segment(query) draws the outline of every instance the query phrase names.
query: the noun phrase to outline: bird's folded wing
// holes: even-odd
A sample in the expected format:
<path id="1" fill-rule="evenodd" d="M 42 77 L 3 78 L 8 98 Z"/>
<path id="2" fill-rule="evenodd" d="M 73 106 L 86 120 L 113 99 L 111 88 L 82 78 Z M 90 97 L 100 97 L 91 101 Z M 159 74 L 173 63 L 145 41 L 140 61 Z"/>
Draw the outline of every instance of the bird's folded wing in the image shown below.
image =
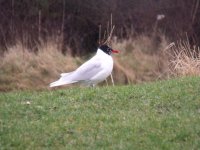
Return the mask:
<path id="1" fill-rule="evenodd" d="M 97 60 L 99 59 L 95 60 L 97 59 L 93 60 L 92 59 L 88 61 L 82 65 L 76 70 L 73 73 L 73 80 L 78 81 L 89 80 L 102 70 L 101 63 L 101 61 Z"/>

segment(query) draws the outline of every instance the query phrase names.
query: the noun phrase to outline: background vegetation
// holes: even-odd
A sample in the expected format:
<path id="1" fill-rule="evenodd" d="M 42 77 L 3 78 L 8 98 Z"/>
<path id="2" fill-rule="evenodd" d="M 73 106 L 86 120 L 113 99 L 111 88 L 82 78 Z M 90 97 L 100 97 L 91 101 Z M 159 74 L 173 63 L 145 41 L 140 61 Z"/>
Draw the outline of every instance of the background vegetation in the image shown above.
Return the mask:
<path id="1" fill-rule="evenodd" d="M 199 0 L 169 0 L 165 1 L 157 0 L 103 0 L 99 1 L 89 0 L 84 1 L 78 0 L 38 0 L 34 1 L 28 0 L 23 0 L 19 1 L 13 0 L 0 0 L 0 60 L 0 90 L 5 91 L 17 89 L 42 89 L 47 88 L 49 83 L 55 80 L 61 72 L 68 72 L 74 69 L 94 54 L 99 43 L 100 29 L 102 38 L 112 15 L 113 23 L 115 27 L 111 43 L 112 47 L 121 50 L 121 54 L 113 56 L 115 61 L 114 71 L 113 75 L 116 84 L 125 84 L 138 83 L 162 79 L 166 79 L 172 76 L 183 75 L 199 75 L 199 49 L 198 47 L 200 39 L 200 21 L 198 18 L 200 17 Z"/>
<path id="2" fill-rule="evenodd" d="M 8 46 L 16 43 L 16 40 L 20 40 L 26 46 L 33 50 L 37 50 L 36 44 L 41 42 L 40 39 L 44 40 L 53 35 L 57 35 L 61 36 L 61 43 L 63 52 L 67 52 L 69 46 L 72 50 L 71 53 L 74 55 L 82 55 L 95 50 L 97 45 L 99 25 L 106 29 L 108 20 L 110 20 L 110 14 L 113 14 L 113 22 L 116 26 L 115 35 L 121 39 L 138 35 L 143 33 L 150 34 L 156 30 L 162 33 L 174 41 L 178 38 L 178 39 L 187 33 L 190 41 L 193 44 L 199 44 L 200 38 L 200 22 L 198 18 L 200 17 L 199 0 L 168 0 L 164 1 L 160 0 L 96 0 L 98 1 L 90 0 L 85 0 L 84 2 L 80 0 L 34 0 L 36 1 L 28 0 L 0 0 L 0 19 L 1 17 L 0 26 L 0 41 L 1 51 L 6 50 Z M 162 20 L 158 20 L 157 16 L 162 14 L 166 17 Z M 157 37 L 155 41 L 159 42 L 159 37 Z"/>
<path id="3" fill-rule="evenodd" d="M 0 0 L 0 115 L 0 149 L 132 149 L 198 149 L 200 145 L 200 108 L 199 77 L 193 77 L 200 75 L 200 50 L 199 46 L 200 36 L 200 0 L 83 0 Z M 91 88 L 79 88 L 75 87 L 62 90 L 48 89 L 49 83 L 56 80 L 61 72 L 72 71 L 94 54 L 99 43 L 100 29 L 103 37 L 112 13 L 115 30 L 110 44 L 113 48 L 121 50 L 120 55 L 114 55 L 114 67 L 113 74 L 115 85 L 128 84 L 124 86 L 114 86 Z M 148 82 L 149 80 L 158 82 L 130 85 L 135 83 Z M 164 81 L 156 81 L 160 79 L 171 79 Z M 110 77 L 106 81 L 110 85 Z"/>

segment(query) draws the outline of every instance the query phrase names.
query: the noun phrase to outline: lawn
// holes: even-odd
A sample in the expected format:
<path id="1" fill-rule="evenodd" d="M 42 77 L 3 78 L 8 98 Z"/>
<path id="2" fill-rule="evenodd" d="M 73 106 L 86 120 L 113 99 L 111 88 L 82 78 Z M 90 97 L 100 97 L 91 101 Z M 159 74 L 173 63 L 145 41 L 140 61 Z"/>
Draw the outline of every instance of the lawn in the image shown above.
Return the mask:
<path id="1" fill-rule="evenodd" d="M 104 149 L 134 149 L 138 150 L 143 149 L 155 149 L 159 150 L 162 149 L 187 150 L 200 148 L 200 78 L 196 77 L 190 77 L 137 85 L 89 88 L 66 88 L 59 90 L 44 91 L 40 92 L 36 91 L 18 91 L 6 93 L 0 93 L 0 149 L 17 149 L 21 150 L 26 149 L 73 149 L 89 149 L 93 150 Z"/>

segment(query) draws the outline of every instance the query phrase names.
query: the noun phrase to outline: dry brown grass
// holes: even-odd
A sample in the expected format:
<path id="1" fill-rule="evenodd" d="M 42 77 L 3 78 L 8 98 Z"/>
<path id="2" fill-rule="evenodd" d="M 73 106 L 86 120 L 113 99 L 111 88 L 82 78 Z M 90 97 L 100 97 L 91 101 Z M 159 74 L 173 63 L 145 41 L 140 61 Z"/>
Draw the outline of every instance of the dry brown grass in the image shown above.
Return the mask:
<path id="1" fill-rule="evenodd" d="M 160 41 L 158 45 L 156 44 L 157 42 L 155 38 L 154 40 L 151 36 L 141 35 L 134 39 L 131 39 L 119 41 L 117 39 L 113 40 L 112 45 L 113 48 L 116 48 L 121 50 L 121 54 L 116 56 L 115 59 L 115 64 L 114 75 L 113 73 L 115 80 L 116 80 L 121 83 L 138 83 L 146 81 L 150 81 L 160 79 L 166 78 L 169 67 L 168 69 L 167 61 L 168 61 L 163 52 L 163 51 L 168 44 L 167 39 L 163 36 L 159 36 Z"/>
<path id="2" fill-rule="evenodd" d="M 5 55 L 1 58 L 0 71 L 0 91 L 4 91 L 18 89 L 40 89 L 47 88 L 50 82 L 54 80 L 58 77 L 61 72 L 70 71 L 75 68 L 77 63 L 77 59 L 70 56 L 65 56 L 59 51 L 58 46 L 54 41 L 50 40 L 47 42 L 43 42 L 43 44 L 37 47 L 39 50 L 37 54 L 35 53 L 29 52 L 29 50 L 23 46 L 23 44 L 19 42 L 14 46 L 9 48 Z"/>
<path id="3" fill-rule="evenodd" d="M 18 89 L 47 89 L 50 82 L 51 82 L 58 78 L 60 73 L 70 71 L 76 68 L 81 63 L 85 61 L 85 60 L 78 58 L 74 58 L 70 56 L 64 56 L 59 50 L 59 45 L 56 43 L 60 43 L 52 40 L 48 40 L 47 42 L 42 42 L 41 41 L 42 45 L 38 46 L 38 51 L 36 54 L 29 51 L 22 43 L 18 42 L 14 47 L 10 47 L 7 53 L 1 58 L 2 60 L 0 66 L 0 91 L 4 91 Z M 121 50 L 121 53 L 113 56 L 115 63 L 113 75 L 116 84 L 124 84 L 137 83 L 145 81 L 150 81 L 162 78 L 165 76 L 163 72 L 166 71 L 166 63 L 164 63 L 165 60 L 161 51 L 167 44 L 166 38 L 162 37 L 159 46 L 155 46 L 154 41 L 150 37 L 142 35 L 138 38 L 120 41 L 116 39 L 111 41 L 112 48 Z M 153 49 L 158 49 L 155 53 Z M 112 82 L 108 80 L 110 86 Z"/>
<path id="4" fill-rule="evenodd" d="M 187 40 L 184 41 L 180 41 L 175 44 L 170 48 L 172 49 L 167 50 L 167 52 L 170 57 L 170 73 L 174 76 L 199 76 L 200 74 L 200 48 L 195 46 L 192 47 Z"/>
<path id="5" fill-rule="evenodd" d="M 114 60 L 114 67 L 113 76 L 116 84 L 126 84 L 137 83 L 156 80 L 159 79 L 164 79 L 173 76 L 183 76 L 200 75 L 200 51 L 199 47 L 191 47 L 188 42 L 178 42 L 175 46 L 175 44 L 168 45 L 167 39 L 163 36 L 159 36 L 159 43 L 149 36 L 141 35 L 134 39 L 122 40 L 120 41 L 113 37 L 111 44 L 114 49 L 119 49 L 121 53 L 113 56 Z M 42 42 L 42 45 L 37 46 L 39 52 L 35 53 L 30 52 L 23 44 L 19 42 L 13 47 L 9 47 L 7 52 L 1 57 L 0 68 L 0 91 L 4 91 L 22 89 L 47 89 L 50 82 L 51 82 L 58 78 L 60 73 L 74 70 L 78 66 L 86 60 L 78 58 L 74 58 L 69 55 L 67 56 L 63 55 L 59 50 L 57 42 L 49 40 L 46 42 Z M 111 85 L 111 81 L 109 81 L 109 85 Z"/>

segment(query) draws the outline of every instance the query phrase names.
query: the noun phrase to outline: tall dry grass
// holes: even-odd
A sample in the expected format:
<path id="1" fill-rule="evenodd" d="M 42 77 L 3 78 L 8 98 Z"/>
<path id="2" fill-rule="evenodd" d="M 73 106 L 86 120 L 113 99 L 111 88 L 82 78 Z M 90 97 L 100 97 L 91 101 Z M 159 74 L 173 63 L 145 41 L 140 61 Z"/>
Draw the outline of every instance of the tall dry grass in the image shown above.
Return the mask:
<path id="1" fill-rule="evenodd" d="M 188 39 L 183 41 L 179 41 L 175 44 L 174 42 L 171 48 L 167 50 L 167 53 L 170 59 L 169 58 L 170 64 L 169 62 L 171 76 L 172 75 L 175 76 L 199 76 L 200 74 L 200 48 L 197 46 L 191 46 L 188 40 Z"/>
<path id="2" fill-rule="evenodd" d="M 24 46 L 21 42 L 17 42 L 14 47 L 8 47 L 8 51 L 1 57 L 0 70 L 0 91 L 4 91 L 20 89 L 43 89 L 48 87 L 49 83 L 57 78 L 61 72 L 70 71 L 77 67 L 76 66 L 78 60 L 69 56 L 65 56 L 60 52 L 58 48 L 58 44 L 52 40 L 46 42 L 42 42 L 42 45 L 37 45 L 38 52 L 36 53 L 30 52 L 30 50 L 24 47 Z"/>
<path id="3" fill-rule="evenodd" d="M 61 72 L 67 72 L 72 70 L 85 61 L 83 58 L 74 58 L 70 56 L 65 56 L 61 53 L 59 49 L 60 45 L 56 42 L 51 39 L 46 42 L 43 41 L 41 45 L 37 45 L 38 52 L 36 53 L 29 52 L 29 51 L 21 42 L 17 42 L 14 47 L 9 47 L 8 50 L 1 59 L 0 70 L 0 91 L 5 91 L 19 89 L 47 89 L 50 82 L 51 82 L 58 78 Z M 157 46 L 155 40 L 151 36 L 141 35 L 136 38 L 132 38 L 120 41 L 115 38 L 112 40 L 111 44 L 113 48 L 121 50 L 121 53 L 113 56 L 114 58 L 114 68 L 113 75 L 115 84 L 125 84 L 138 83 L 147 81 L 151 81 L 165 78 L 165 74 L 167 67 L 165 62 L 166 60 L 161 50 L 167 45 L 167 39 L 163 36 L 159 36 L 160 42 Z M 111 80 L 107 82 L 111 85 Z"/>
<path id="4" fill-rule="evenodd" d="M 113 55 L 114 61 L 114 70 L 112 74 L 114 78 L 115 84 L 126 84 L 139 83 L 148 81 L 152 81 L 160 79 L 165 79 L 174 76 L 179 76 L 200 75 L 200 51 L 199 47 L 191 47 L 188 41 L 180 42 L 176 42 L 178 43 L 169 45 L 166 37 L 162 35 L 155 37 L 144 35 L 137 36 L 139 37 L 120 40 L 114 37 L 111 42 L 112 48 L 121 50 L 121 53 L 117 55 Z M 50 39 L 45 42 L 40 42 L 43 44 L 37 45 L 38 53 L 33 53 L 20 42 L 18 42 L 12 47 L 8 47 L 8 51 L 4 55 L 0 57 L 0 91 L 5 91 L 21 89 L 47 89 L 50 83 L 58 78 L 60 73 L 74 70 L 78 66 L 86 60 L 82 58 L 75 58 L 69 55 L 63 55 L 60 50 L 59 42 Z M 107 82 L 111 85 L 111 80 Z"/>
<path id="5" fill-rule="evenodd" d="M 163 51 L 168 44 L 168 41 L 166 37 L 162 35 L 158 35 L 160 36 L 156 38 L 154 38 L 151 36 L 143 35 L 141 35 L 136 38 L 131 38 L 127 40 L 122 40 L 120 41 L 115 38 L 112 43 L 113 47 L 121 50 L 121 53 L 114 58 L 115 60 L 114 77 L 118 82 L 119 83 L 127 83 L 125 84 L 137 83 L 162 79 L 166 78 L 168 75 L 168 70 L 169 70 L 167 61 L 168 61 L 163 52 Z"/>

